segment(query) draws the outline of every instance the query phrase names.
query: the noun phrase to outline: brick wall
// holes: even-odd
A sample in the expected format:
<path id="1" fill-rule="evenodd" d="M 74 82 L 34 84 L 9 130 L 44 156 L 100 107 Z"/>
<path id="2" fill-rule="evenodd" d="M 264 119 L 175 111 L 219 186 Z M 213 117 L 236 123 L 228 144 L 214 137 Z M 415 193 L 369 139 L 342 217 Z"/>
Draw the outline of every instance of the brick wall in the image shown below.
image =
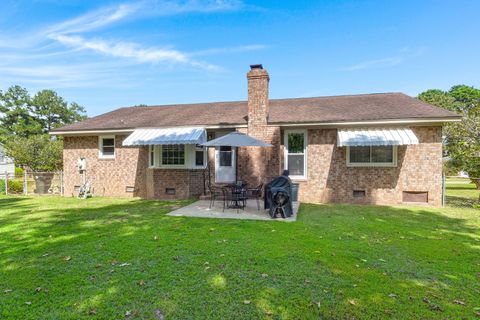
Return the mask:
<path id="1" fill-rule="evenodd" d="M 147 198 L 162 199 L 172 200 L 175 199 L 185 199 L 198 196 L 203 194 L 203 188 L 204 182 L 203 178 L 204 170 L 194 169 L 196 170 L 178 169 L 167 169 L 147 168 Z M 175 194 L 168 194 L 166 191 L 167 188 L 171 189 L 175 189 Z"/>
<path id="2" fill-rule="evenodd" d="M 328 202 L 385 204 L 389 205 L 402 203 L 402 191 L 411 191 L 428 192 L 428 203 L 437 206 L 441 205 L 442 181 L 442 156 L 441 127 L 411 127 L 419 139 L 420 145 L 398 146 L 398 166 L 393 168 L 389 167 L 347 167 L 345 148 L 336 147 L 337 129 L 320 129 L 308 130 L 308 180 L 299 182 L 300 186 L 299 195 L 301 201 L 307 202 L 324 203 Z M 365 190 L 367 196 L 359 198 L 353 197 L 353 190 Z"/>
<path id="3" fill-rule="evenodd" d="M 64 137 L 64 152 L 63 150 L 64 166 L 65 196 L 71 196 L 74 192 L 74 186 L 82 185 L 82 177 L 77 168 L 77 162 L 80 157 L 86 158 L 87 166 L 86 175 L 86 179 L 92 183 L 95 195 L 104 196 L 115 196 L 128 197 L 133 196 L 146 197 L 146 170 L 148 163 L 148 151 L 146 147 L 136 148 L 121 147 L 126 135 L 117 135 L 115 141 L 115 159 L 99 159 L 98 136 L 68 136 Z M 127 187 L 135 187 L 135 192 L 126 192 Z"/>

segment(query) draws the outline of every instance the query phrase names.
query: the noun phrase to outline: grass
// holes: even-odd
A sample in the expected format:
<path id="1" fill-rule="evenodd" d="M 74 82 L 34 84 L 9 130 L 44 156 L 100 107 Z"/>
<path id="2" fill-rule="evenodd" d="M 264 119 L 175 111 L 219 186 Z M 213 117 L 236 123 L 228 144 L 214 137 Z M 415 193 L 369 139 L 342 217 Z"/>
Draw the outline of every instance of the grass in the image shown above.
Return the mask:
<path id="1" fill-rule="evenodd" d="M 447 178 L 447 189 L 446 198 L 447 202 L 450 206 L 463 207 L 472 207 L 473 204 L 479 201 L 480 197 L 479 198 L 480 191 L 476 189 L 475 184 L 471 183 L 470 179 L 464 178 Z"/>
<path id="2" fill-rule="evenodd" d="M 394 207 L 302 204 L 297 223 L 169 217 L 166 213 L 188 201 L 173 202 L 100 198 L 84 200 L 54 197 L 0 197 L 0 319 L 11 319 L 315 319 L 420 319 L 475 318 L 480 310 L 480 210 L 469 208 Z M 451 194 L 459 196 L 468 190 L 449 188 Z"/>

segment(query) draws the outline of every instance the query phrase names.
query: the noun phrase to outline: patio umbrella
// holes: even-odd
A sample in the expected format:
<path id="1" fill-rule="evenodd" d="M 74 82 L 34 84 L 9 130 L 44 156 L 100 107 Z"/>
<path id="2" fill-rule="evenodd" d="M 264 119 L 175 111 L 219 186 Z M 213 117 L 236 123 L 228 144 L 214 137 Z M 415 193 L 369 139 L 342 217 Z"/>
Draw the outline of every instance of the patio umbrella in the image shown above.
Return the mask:
<path id="1" fill-rule="evenodd" d="M 273 145 L 269 144 L 257 139 L 242 133 L 234 131 L 228 134 L 202 144 L 202 146 L 211 147 L 229 146 L 234 147 L 273 147 Z"/>
<path id="2" fill-rule="evenodd" d="M 240 147 L 274 147 L 270 144 L 257 139 L 242 133 L 236 131 L 212 140 L 202 144 L 202 146 L 211 147 L 222 147 L 228 146 L 237 148 Z M 236 165 L 235 166 L 235 174 L 237 178 L 238 165 L 238 161 L 235 161 Z"/>

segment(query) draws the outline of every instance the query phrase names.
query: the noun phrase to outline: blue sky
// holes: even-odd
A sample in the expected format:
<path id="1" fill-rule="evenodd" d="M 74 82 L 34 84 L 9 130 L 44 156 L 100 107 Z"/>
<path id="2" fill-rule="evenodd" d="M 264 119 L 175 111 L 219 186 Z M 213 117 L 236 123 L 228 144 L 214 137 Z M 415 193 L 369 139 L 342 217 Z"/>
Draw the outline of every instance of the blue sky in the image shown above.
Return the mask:
<path id="1" fill-rule="evenodd" d="M 447 89 L 456 83 L 480 87 L 480 18 L 480 1 L 322 1 L 174 0 L 108 1 L 56 0 L 17 1 L 3 0 L 0 18 L 0 88 L 4 90 L 16 83 L 34 92 L 46 88 L 54 89 L 67 99 L 85 106 L 90 117 L 123 106 L 142 104 L 160 104 L 239 100 L 246 100 L 246 73 L 251 63 L 262 63 L 270 74 L 270 98 L 280 98 L 399 91 L 414 95 L 430 88 Z"/>

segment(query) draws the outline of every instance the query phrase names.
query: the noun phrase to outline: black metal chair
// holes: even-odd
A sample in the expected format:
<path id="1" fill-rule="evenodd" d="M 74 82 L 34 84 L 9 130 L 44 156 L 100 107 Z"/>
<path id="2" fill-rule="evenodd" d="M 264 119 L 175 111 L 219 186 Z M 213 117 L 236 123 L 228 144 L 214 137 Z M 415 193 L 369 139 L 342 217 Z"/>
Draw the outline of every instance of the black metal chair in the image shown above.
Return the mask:
<path id="1" fill-rule="evenodd" d="M 216 200 L 222 200 L 224 203 L 225 199 L 225 195 L 223 191 L 223 187 L 209 184 L 208 189 L 209 187 L 210 197 L 210 203 L 209 208 L 212 208 L 214 205 Z"/>
<path id="2" fill-rule="evenodd" d="M 252 199 L 256 200 L 257 205 L 257 209 L 260 210 L 260 199 L 262 198 L 263 190 L 263 183 L 261 183 L 255 188 L 247 188 L 247 199 Z"/>

